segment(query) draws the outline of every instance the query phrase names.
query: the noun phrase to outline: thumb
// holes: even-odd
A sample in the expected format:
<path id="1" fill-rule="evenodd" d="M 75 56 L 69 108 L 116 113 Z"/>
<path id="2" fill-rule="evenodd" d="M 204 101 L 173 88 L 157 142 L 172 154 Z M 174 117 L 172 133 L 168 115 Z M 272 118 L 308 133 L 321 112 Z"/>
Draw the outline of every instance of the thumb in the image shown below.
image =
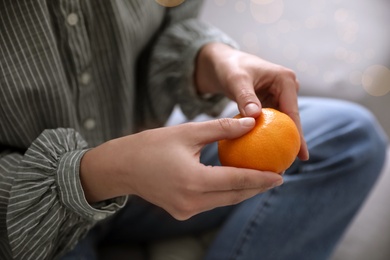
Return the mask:
<path id="1" fill-rule="evenodd" d="M 255 118 L 259 116 L 261 112 L 261 104 L 256 94 L 255 93 L 253 88 L 247 88 L 232 88 L 237 90 L 233 93 L 234 97 L 235 100 L 238 105 L 238 108 L 241 114 L 242 115 L 248 117 L 255 117 Z"/>
<path id="2" fill-rule="evenodd" d="M 210 143 L 224 139 L 232 139 L 237 138 L 247 133 L 254 127 L 255 123 L 255 119 L 251 117 L 245 117 L 240 119 L 230 118 L 223 118 L 204 122 L 198 123 L 194 125 L 196 129 L 193 129 L 196 134 L 196 142 L 199 144 L 206 144 Z"/>

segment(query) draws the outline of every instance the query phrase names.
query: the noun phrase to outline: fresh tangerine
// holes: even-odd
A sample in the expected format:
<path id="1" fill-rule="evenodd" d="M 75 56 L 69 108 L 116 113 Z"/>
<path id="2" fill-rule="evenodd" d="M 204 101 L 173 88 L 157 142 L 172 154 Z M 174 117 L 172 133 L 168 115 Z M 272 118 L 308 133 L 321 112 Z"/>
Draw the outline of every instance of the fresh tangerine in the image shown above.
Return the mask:
<path id="1" fill-rule="evenodd" d="M 264 171 L 272 171 L 280 174 L 290 167 L 296 158 L 300 148 L 300 134 L 293 120 L 286 114 L 271 108 L 263 108 L 260 116 L 256 118 L 256 122 L 254 128 L 246 134 L 238 138 L 232 139 L 226 139 L 218 141 L 218 149 L 219 159 L 222 165 L 236 167 L 254 169 Z M 234 118 L 242 118 L 240 114 Z"/>

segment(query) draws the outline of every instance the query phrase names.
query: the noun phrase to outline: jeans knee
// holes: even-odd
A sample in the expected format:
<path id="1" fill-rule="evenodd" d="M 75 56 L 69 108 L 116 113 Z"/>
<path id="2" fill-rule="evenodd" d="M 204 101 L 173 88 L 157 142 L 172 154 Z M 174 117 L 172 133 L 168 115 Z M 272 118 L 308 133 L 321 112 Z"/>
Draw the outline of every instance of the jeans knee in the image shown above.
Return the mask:
<path id="1" fill-rule="evenodd" d="M 308 169 L 327 166 L 328 168 L 337 165 L 343 165 L 348 164 L 355 167 L 369 164 L 375 172 L 382 167 L 386 155 L 387 139 L 386 135 L 373 114 L 367 109 L 360 105 L 345 101 L 329 99 L 310 99 L 303 102 L 301 113 L 304 131 L 310 154 L 310 161 L 304 166 Z"/>
<path id="2" fill-rule="evenodd" d="M 350 116 L 349 120 L 351 126 L 354 126 L 354 129 L 351 133 L 352 136 L 356 136 L 355 145 L 357 147 L 361 146 L 361 151 L 359 151 L 365 155 L 362 157 L 367 159 L 366 163 L 370 163 L 378 165 L 383 165 L 387 149 L 388 141 L 387 137 L 384 131 L 379 123 L 373 114 L 367 109 L 357 104 L 352 104 L 347 112 L 348 112 Z"/>

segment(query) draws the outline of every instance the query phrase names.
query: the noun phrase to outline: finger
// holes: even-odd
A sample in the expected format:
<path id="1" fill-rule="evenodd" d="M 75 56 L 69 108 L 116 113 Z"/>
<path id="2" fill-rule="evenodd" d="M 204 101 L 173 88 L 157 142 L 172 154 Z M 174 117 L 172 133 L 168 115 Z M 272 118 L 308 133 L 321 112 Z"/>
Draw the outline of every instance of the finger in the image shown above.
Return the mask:
<path id="1" fill-rule="evenodd" d="M 241 190 L 248 189 L 267 190 L 273 187 L 281 185 L 283 183 L 283 179 L 280 175 L 276 173 L 242 168 L 228 167 L 224 167 L 220 166 L 211 167 L 203 166 L 207 168 L 207 169 L 199 180 L 200 189 L 204 192 L 220 191 Z"/>
<path id="2" fill-rule="evenodd" d="M 230 118 L 224 118 L 198 123 L 192 123 L 190 127 L 192 135 L 195 135 L 195 141 L 199 144 L 206 144 L 214 142 L 219 140 L 226 139 L 231 139 L 240 137 L 248 132 L 254 127 L 255 123 L 255 118 L 246 117 L 238 119 Z"/>
<path id="3" fill-rule="evenodd" d="M 253 83 L 238 79 L 230 83 L 229 89 L 231 89 L 233 96 L 233 98 L 236 102 L 241 115 L 248 117 L 252 117 L 256 118 L 260 115 L 262 106 L 260 101 L 257 96 L 254 90 Z"/>
<path id="4" fill-rule="evenodd" d="M 178 205 L 158 205 L 166 210 L 175 218 L 179 220 L 186 220 L 197 214 L 219 207 L 237 204 L 258 194 L 266 191 L 266 189 L 245 189 L 243 190 L 217 191 L 200 193 L 201 194 L 196 194 L 196 197 L 191 197 L 184 200 L 180 197 Z"/>
<path id="5" fill-rule="evenodd" d="M 283 112 L 287 114 L 295 123 L 298 129 L 300 135 L 301 145 L 300 150 L 297 156 L 302 160 L 308 160 L 309 154 L 306 142 L 304 138 L 300 117 L 298 105 L 297 100 L 297 92 L 299 88 L 299 82 L 294 80 L 289 79 L 285 84 L 289 87 L 284 87 L 284 91 L 280 95 L 279 103 L 280 105 L 279 109 Z"/>
<path id="6" fill-rule="evenodd" d="M 198 204 L 199 208 L 197 209 L 199 212 L 203 212 L 209 210 L 219 207 L 233 205 L 240 203 L 254 196 L 267 191 L 267 189 L 245 189 L 243 190 L 236 190 L 226 191 L 212 192 L 204 193 L 200 198 L 201 201 Z"/>
<path id="7" fill-rule="evenodd" d="M 204 166 L 203 170 L 199 171 L 197 175 L 193 180 L 186 193 L 191 195 L 177 204 L 180 206 L 169 207 L 165 207 L 176 219 L 185 220 L 198 213 L 218 207 L 236 204 L 267 190 L 282 184 L 283 180 L 281 176 L 275 173 L 269 172 L 264 172 L 248 169 L 229 167 L 210 167 Z M 183 199 L 183 196 L 178 197 Z"/>
<path id="8" fill-rule="evenodd" d="M 207 167 L 208 170 L 204 171 L 205 176 L 196 180 L 203 180 L 203 182 L 198 182 L 199 187 L 195 189 L 202 193 L 192 204 L 190 215 L 192 215 L 218 207 L 237 204 L 258 194 L 266 191 L 282 184 L 284 179 L 278 174 L 270 172 L 262 172 L 249 169 L 245 169 L 230 167 Z"/>

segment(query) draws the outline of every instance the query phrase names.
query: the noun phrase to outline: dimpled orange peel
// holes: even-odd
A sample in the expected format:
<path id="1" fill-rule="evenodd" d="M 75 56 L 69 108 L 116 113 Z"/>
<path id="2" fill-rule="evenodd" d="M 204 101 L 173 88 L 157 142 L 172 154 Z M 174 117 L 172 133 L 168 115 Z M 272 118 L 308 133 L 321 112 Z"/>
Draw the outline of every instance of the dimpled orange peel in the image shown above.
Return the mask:
<path id="1" fill-rule="evenodd" d="M 246 134 L 238 138 L 221 140 L 218 143 L 218 149 L 219 159 L 222 165 L 229 166 L 254 169 L 264 171 L 271 171 L 280 174 L 290 167 L 294 161 L 300 149 L 300 134 L 293 120 L 285 114 L 277 110 L 270 108 L 263 108 L 260 116 L 256 119 L 256 123 L 253 129 Z M 242 118 L 240 114 L 234 118 Z"/>

